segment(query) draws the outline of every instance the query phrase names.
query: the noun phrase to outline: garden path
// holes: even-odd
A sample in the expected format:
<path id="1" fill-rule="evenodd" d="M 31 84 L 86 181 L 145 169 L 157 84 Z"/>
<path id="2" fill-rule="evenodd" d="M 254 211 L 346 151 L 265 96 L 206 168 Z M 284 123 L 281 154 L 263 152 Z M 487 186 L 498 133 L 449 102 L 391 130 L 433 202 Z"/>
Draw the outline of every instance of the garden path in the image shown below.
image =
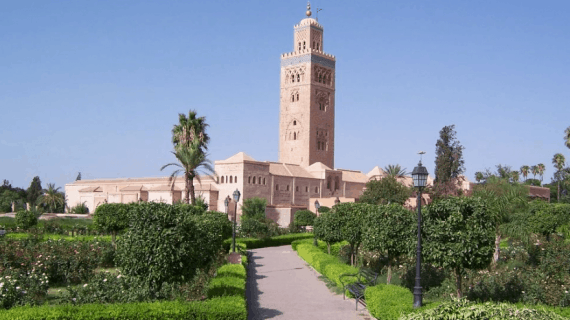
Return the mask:
<path id="1" fill-rule="evenodd" d="M 319 274 L 306 264 L 289 245 L 284 246 L 254 249 L 250 257 L 248 269 L 248 279 L 246 291 L 249 313 L 248 320 L 272 319 L 283 320 L 287 319 L 298 320 L 310 319 L 315 320 L 360 320 L 373 319 L 365 308 L 359 304 L 359 310 L 355 311 L 355 303 L 353 299 L 343 300 L 342 295 L 336 295 L 329 290 L 324 282 L 318 279 Z"/>

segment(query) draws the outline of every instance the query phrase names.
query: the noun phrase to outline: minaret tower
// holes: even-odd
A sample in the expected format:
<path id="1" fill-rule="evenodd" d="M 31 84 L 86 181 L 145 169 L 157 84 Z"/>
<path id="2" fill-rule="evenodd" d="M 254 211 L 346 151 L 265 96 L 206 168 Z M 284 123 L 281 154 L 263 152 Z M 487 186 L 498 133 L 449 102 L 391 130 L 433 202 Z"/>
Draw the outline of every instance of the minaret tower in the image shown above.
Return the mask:
<path id="1" fill-rule="evenodd" d="M 281 76 L 279 158 L 280 162 L 308 166 L 316 162 L 321 162 L 330 168 L 334 168 L 334 136 L 335 94 L 335 57 L 324 52 L 323 39 L 323 28 L 315 19 L 311 18 L 310 4 L 307 4 L 306 17 L 299 24 L 294 26 L 294 51 L 281 55 Z"/>

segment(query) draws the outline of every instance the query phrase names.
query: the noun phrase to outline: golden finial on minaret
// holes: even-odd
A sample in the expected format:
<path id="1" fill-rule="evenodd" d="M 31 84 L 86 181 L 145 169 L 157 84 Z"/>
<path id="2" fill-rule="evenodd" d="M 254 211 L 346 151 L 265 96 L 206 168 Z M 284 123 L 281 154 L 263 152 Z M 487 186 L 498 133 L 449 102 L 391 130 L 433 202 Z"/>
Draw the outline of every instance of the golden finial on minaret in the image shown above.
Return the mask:
<path id="1" fill-rule="evenodd" d="M 310 4 L 310 3 L 309 1 L 307 5 L 307 9 L 306 13 L 307 17 L 310 17 L 312 13 L 310 9 L 311 9 Z"/>

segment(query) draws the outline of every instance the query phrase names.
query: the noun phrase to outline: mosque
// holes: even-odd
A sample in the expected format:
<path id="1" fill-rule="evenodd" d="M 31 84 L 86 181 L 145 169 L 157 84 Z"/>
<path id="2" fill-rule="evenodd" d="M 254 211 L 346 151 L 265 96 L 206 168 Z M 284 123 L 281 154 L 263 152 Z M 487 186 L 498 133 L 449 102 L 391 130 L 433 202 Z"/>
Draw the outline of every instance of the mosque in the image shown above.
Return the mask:
<path id="1" fill-rule="evenodd" d="M 331 207 L 336 202 L 354 202 L 360 197 L 367 181 L 384 178 L 385 172 L 377 166 L 367 173 L 334 168 L 335 124 L 335 56 L 324 52 L 324 27 L 313 17 L 308 4 L 306 15 L 294 28 L 294 51 L 281 55 L 279 143 L 279 162 L 256 160 L 241 151 L 227 159 L 214 161 L 215 178 L 205 176 L 194 180 L 195 194 L 205 200 L 210 210 L 225 211 L 224 199 L 238 189 L 242 195 L 238 205 L 238 216 L 242 213 L 239 208 L 245 198 L 260 197 L 267 200 L 266 216 L 286 228 L 292 220 L 296 211 L 303 209 L 315 211 L 314 204 L 316 199 L 322 205 Z M 184 181 L 181 177 L 171 185 L 167 177 L 159 178 L 136 178 L 79 180 L 65 186 L 69 207 L 85 202 L 91 213 L 100 203 L 126 203 L 138 201 L 153 201 L 171 203 L 183 200 Z M 408 186 L 412 184 L 411 176 L 399 180 Z M 407 205 L 415 208 L 415 198 L 409 198 Z M 468 189 L 470 183 L 466 182 L 463 187 Z M 428 185 L 434 180 L 429 177 Z"/>

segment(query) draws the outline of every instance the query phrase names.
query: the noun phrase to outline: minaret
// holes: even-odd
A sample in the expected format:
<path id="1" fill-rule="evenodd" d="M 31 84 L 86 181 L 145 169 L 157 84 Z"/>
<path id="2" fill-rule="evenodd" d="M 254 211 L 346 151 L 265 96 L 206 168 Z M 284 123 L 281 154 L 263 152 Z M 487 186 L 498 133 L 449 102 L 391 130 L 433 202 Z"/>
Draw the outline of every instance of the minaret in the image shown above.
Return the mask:
<path id="1" fill-rule="evenodd" d="M 299 24 L 294 26 L 294 51 L 281 55 L 281 81 L 280 114 L 279 162 L 308 166 L 316 162 L 321 162 L 329 167 L 334 169 L 334 149 L 335 57 L 324 52 L 323 39 L 323 28 L 315 19 L 311 18 L 310 4 L 307 4 L 306 17 Z"/>

